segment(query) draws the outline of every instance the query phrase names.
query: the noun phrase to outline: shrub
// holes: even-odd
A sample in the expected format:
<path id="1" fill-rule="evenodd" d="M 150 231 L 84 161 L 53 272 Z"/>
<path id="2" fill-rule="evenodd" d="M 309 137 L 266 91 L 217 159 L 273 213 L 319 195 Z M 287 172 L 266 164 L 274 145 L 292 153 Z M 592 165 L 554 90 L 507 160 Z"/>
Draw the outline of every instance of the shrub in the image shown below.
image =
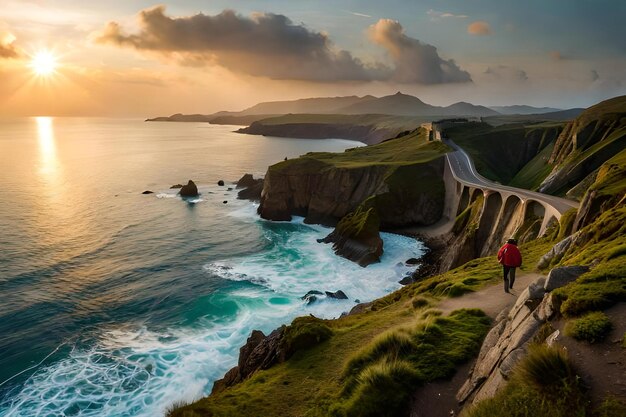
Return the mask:
<path id="1" fill-rule="evenodd" d="M 416 309 L 425 307 L 429 305 L 430 304 L 429 300 L 423 297 L 419 296 L 418 296 L 414 298 L 413 297 L 412 304 L 413 308 Z"/>
<path id="2" fill-rule="evenodd" d="M 342 407 L 347 417 L 394 417 L 407 414 L 407 410 L 412 390 L 406 387 L 414 387 L 422 378 L 415 370 L 410 362 L 403 360 L 385 359 L 365 368 L 359 375 L 353 395 Z"/>
<path id="3" fill-rule="evenodd" d="M 584 340 L 593 343 L 597 341 L 602 341 L 612 329 L 612 325 L 608 317 L 603 312 L 591 312 L 578 319 L 569 321 L 565 327 L 565 334 L 579 340 Z"/>
<path id="4" fill-rule="evenodd" d="M 284 337 L 281 343 L 287 358 L 297 351 L 310 348 L 328 339 L 332 336 L 333 332 L 324 321 L 313 316 L 297 317 L 286 330 Z"/>
<path id="5" fill-rule="evenodd" d="M 543 344 L 531 346 L 527 355 L 516 370 L 517 376 L 528 384 L 547 395 L 557 397 L 562 394 L 562 389 L 566 383 L 576 381 L 576 375 L 574 370 L 570 364 L 567 353 L 564 349 L 557 347 L 549 347 Z"/>
<path id="6" fill-rule="evenodd" d="M 358 373 L 368 365 L 381 359 L 403 357 L 414 348 L 413 342 L 408 330 L 404 328 L 400 328 L 383 333 L 374 339 L 371 343 L 360 350 L 349 360 L 344 369 L 343 375 L 347 380 L 344 390 L 346 392 L 350 392 L 354 386 Z"/>

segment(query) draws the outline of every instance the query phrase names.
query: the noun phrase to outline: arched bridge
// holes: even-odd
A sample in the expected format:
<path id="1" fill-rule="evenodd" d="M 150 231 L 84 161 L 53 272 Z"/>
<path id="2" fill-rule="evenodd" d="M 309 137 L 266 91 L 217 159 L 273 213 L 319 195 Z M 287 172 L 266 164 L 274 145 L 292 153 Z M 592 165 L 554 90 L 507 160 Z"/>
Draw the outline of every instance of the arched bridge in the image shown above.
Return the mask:
<path id="1" fill-rule="evenodd" d="M 533 237 L 542 236 L 550 225 L 560 219 L 563 213 L 572 208 L 578 208 L 578 202 L 527 190 L 497 184 L 483 177 L 477 172 L 471 159 L 466 152 L 451 140 L 444 139 L 445 143 L 455 150 L 446 154 L 450 173 L 456 181 L 456 187 L 453 207 L 456 207 L 456 213 L 448 213 L 454 217 L 460 213 L 481 194 L 484 196 L 483 211 L 477 233 L 485 234 L 483 242 L 487 243 L 483 248 L 484 254 L 488 253 L 501 242 L 501 238 L 525 231 L 519 228 L 534 226 Z M 494 243 L 485 242 L 493 239 Z"/>

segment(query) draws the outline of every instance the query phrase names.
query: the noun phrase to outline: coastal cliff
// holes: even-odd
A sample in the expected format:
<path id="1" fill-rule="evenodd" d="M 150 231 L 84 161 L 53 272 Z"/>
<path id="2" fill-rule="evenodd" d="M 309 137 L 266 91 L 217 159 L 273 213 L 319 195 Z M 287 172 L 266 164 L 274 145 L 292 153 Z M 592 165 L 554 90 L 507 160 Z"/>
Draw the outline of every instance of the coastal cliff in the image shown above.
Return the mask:
<path id="1" fill-rule="evenodd" d="M 258 212 L 262 218 L 277 221 L 289 221 L 293 215 L 304 217 L 304 222 L 338 227 L 323 242 L 333 243 L 336 253 L 365 266 L 378 260 L 384 251 L 378 231 L 410 226 L 425 226 L 433 224 L 441 218 L 444 208 L 445 187 L 442 179 L 445 161 L 444 155 L 448 148 L 442 142 L 428 142 L 424 131 L 418 130 L 401 137 L 368 147 L 351 149 L 342 154 L 311 153 L 296 159 L 284 161 L 270 167 L 266 174 Z"/>
<path id="2" fill-rule="evenodd" d="M 381 228 L 385 229 L 415 224 L 426 225 L 435 223 L 441 216 L 445 191 L 442 178 L 444 163 L 444 154 L 449 148 L 441 142 L 429 142 L 422 131 L 416 131 L 402 137 L 373 146 L 350 149 L 341 154 L 323 153 L 312 153 L 271 166 L 267 171 L 258 212 L 265 219 L 282 221 L 291 219 L 293 215 L 305 217 L 305 222 L 334 226 L 343 217 L 353 211 L 367 199 L 372 198 L 371 205 L 379 211 Z"/>

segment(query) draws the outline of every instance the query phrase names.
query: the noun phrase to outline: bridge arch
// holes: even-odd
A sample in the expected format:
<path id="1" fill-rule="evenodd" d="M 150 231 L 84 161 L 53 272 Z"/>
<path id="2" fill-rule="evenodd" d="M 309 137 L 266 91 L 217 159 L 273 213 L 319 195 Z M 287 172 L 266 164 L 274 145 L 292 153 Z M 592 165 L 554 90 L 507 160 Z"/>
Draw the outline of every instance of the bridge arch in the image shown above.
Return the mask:
<path id="1" fill-rule="evenodd" d="M 488 239 L 492 236 L 492 231 L 497 227 L 503 202 L 502 195 L 498 192 L 487 192 L 483 208 L 483 211 L 480 219 L 476 237 L 476 242 L 479 246 L 477 247 L 485 247 Z"/>
<path id="2" fill-rule="evenodd" d="M 457 216 L 467 208 L 469 204 L 470 198 L 470 191 L 469 187 L 465 186 L 463 186 L 460 198 L 456 215 L 458 215 Z"/>
<path id="3" fill-rule="evenodd" d="M 523 243 L 537 238 L 542 229 L 542 225 L 545 219 L 546 210 L 543 204 L 535 200 L 530 199 L 526 201 L 524 212 L 524 221 L 516 233 L 519 241 Z"/>

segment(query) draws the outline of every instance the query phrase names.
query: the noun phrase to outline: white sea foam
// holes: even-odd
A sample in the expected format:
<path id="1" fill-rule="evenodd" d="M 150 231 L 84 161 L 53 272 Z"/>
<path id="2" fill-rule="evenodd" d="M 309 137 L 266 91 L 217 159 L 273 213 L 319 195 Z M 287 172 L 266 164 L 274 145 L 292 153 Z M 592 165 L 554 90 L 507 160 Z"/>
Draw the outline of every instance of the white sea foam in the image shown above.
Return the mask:
<path id="1" fill-rule="evenodd" d="M 34 374 L 8 404 L 3 404 L 0 413 L 2 417 L 63 415 L 92 416 L 161 416 L 166 407 L 178 401 L 191 401 L 209 393 L 213 382 L 236 364 L 239 350 L 252 329 L 260 329 L 266 332 L 300 315 L 313 314 L 319 317 L 336 317 L 356 304 L 354 300 L 367 301 L 383 295 L 399 287 L 398 281 L 410 270 L 402 264 L 408 257 L 419 257 L 423 250 L 419 242 L 402 236 L 382 234 L 385 250 L 381 263 L 363 268 L 334 254 L 330 245 L 320 244 L 315 240 L 330 233 L 327 227 L 305 225 L 300 218 L 289 224 L 266 223 L 256 218 L 250 204 L 241 203 L 230 213 L 244 223 L 257 222 L 272 247 L 266 250 L 240 258 L 227 258 L 205 265 L 205 273 L 233 281 L 248 281 L 255 285 L 239 286 L 222 295 L 237 304 L 237 314 L 211 322 L 207 320 L 194 328 L 179 328 L 156 332 L 145 327 L 109 329 L 103 332 L 98 343 L 88 349 L 75 349 L 65 358 Z M 350 300 L 327 299 L 308 305 L 300 297 L 310 290 L 332 291 L 343 290 Z"/>

